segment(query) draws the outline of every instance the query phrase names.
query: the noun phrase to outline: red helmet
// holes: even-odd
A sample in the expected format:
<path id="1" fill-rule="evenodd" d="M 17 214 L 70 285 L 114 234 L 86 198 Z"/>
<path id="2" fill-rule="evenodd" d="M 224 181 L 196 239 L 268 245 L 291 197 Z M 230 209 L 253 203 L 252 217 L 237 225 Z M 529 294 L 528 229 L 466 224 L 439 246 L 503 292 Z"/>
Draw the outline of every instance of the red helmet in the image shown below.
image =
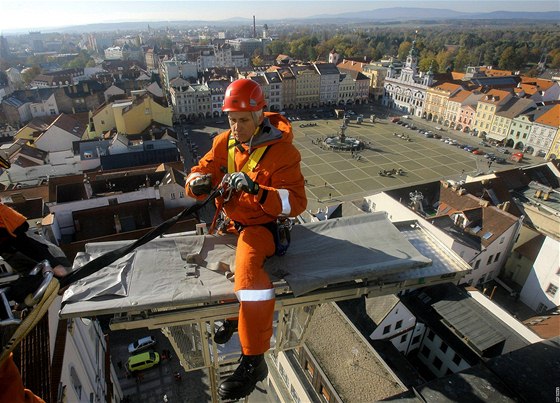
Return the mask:
<path id="1" fill-rule="evenodd" d="M 251 79 L 240 79 L 231 83 L 226 90 L 222 110 L 225 112 L 244 112 L 242 111 L 255 112 L 263 109 L 266 105 L 264 95 L 260 85 Z"/>

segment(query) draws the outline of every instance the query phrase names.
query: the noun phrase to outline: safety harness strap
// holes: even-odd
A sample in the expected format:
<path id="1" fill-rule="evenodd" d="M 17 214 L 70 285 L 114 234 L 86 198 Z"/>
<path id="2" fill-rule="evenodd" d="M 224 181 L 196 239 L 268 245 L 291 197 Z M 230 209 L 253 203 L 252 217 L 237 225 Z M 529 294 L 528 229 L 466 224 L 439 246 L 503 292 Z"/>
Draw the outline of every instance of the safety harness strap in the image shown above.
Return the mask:
<path id="1" fill-rule="evenodd" d="M 265 152 L 268 146 L 264 146 L 255 149 L 250 155 L 248 160 L 245 164 L 240 171 L 246 173 L 253 171 Z M 236 140 L 231 134 L 228 140 L 228 173 L 233 173 L 237 171 L 235 164 L 235 160 Z"/>

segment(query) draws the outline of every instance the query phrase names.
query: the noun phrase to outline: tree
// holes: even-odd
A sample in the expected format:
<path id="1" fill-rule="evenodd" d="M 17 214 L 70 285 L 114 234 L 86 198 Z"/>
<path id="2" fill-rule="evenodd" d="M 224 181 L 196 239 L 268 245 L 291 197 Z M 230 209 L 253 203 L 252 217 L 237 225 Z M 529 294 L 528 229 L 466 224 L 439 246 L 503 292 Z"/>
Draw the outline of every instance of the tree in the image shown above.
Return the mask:
<path id="1" fill-rule="evenodd" d="M 41 71 L 39 67 L 38 66 L 34 66 L 27 69 L 23 70 L 22 74 L 22 78 L 25 83 L 25 84 L 29 84 L 35 77 L 41 73 Z"/>
<path id="2" fill-rule="evenodd" d="M 499 57 L 498 67 L 501 69 L 513 69 L 515 64 L 515 52 L 513 48 L 514 47 L 509 46 L 502 52 L 500 58 Z"/>
<path id="3" fill-rule="evenodd" d="M 411 47 L 412 47 L 412 43 L 408 41 L 404 41 L 399 45 L 398 52 L 398 58 L 401 60 L 405 60 L 410 51 Z"/>
<path id="4" fill-rule="evenodd" d="M 436 55 L 435 60 L 437 64 L 439 67 L 437 71 L 442 72 L 446 72 L 447 69 L 450 69 L 453 63 L 453 52 L 444 50 L 442 50 Z"/>
<path id="5" fill-rule="evenodd" d="M 436 55 L 431 51 L 424 51 L 420 58 L 418 65 L 419 70 L 422 71 L 427 71 L 431 68 L 433 72 L 437 72 L 439 70 L 439 66 L 436 60 Z"/>
<path id="6" fill-rule="evenodd" d="M 552 51 L 551 51 L 548 56 L 548 61 L 549 59 L 548 66 L 551 68 L 560 68 L 560 49 L 556 49 Z"/>
<path id="7" fill-rule="evenodd" d="M 256 67 L 262 66 L 264 64 L 263 60 L 261 56 L 257 54 L 251 60 L 253 66 Z"/>

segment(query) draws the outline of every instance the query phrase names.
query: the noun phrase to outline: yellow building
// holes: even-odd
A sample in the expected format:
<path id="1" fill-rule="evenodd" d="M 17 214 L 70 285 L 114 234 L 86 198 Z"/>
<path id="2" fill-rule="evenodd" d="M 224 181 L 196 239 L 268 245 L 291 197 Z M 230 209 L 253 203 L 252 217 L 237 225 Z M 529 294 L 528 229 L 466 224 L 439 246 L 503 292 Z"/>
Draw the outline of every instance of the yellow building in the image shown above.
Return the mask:
<path id="1" fill-rule="evenodd" d="M 556 132 L 554 139 L 549 151 L 546 156 L 546 159 L 555 159 L 559 158 L 560 154 L 560 127 Z"/>
<path id="2" fill-rule="evenodd" d="M 15 139 L 20 140 L 24 140 L 33 142 L 38 136 L 48 129 L 50 125 L 56 118 L 56 116 L 50 116 L 46 117 L 33 118 L 34 119 L 15 133 Z"/>
<path id="3" fill-rule="evenodd" d="M 451 83 L 444 82 L 433 87 L 427 89 L 426 94 L 426 100 L 424 106 L 424 111 L 427 119 L 440 124 L 444 123 L 445 116 L 449 100 L 449 98 L 459 92 L 462 88 L 460 85 Z M 449 126 L 450 121 L 445 124 Z"/>
<path id="4" fill-rule="evenodd" d="M 113 106 L 113 104 L 116 104 L 120 102 L 130 102 L 121 100 L 110 104 L 105 103 L 101 105 L 94 111 L 89 113 L 89 123 L 87 133 L 87 138 L 89 139 L 101 137 L 103 133 L 111 130 L 116 127 Z"/>
<path id="5" fill-rule="evenodd" d="M 476 111 L 475 121 L 473 127 L 473 131 L 480 137 L 486 136 L 489 132 L 492 126 L 493 120 L 494 120 L 497 108 L 503 105 L 512 98 L 512 94 L 506 91 L 493 89 L 489 91 L 478 101 Z"/>
<path id="6" fill-rule="evenodd" d="M 320 76 L 313 66 L 307 65 L 299 65 L 295 66 L 291 66 L 291 70 L 296 80 L 296 108 L 314 108 L 319 106 L 320 102 L 320 95 L 318 90 L 320 87 Z"/>
<path id="7" fill-rule="evenodd" d="M 141 133 L 153 122 L 168 126 L 172 126 L 172 120 L 173 112 L 171 107 L 164 106 L 155 101 L 149 94 L 144 91 L 134 91 L 132 99 L 116 101 L 110 104 L 104 104 L 90 115 L 90 124 L 88 128 L 88 138 L 96 138 L 101 136 L 105 132 L 115 129 L 120 133 L 128 135 Z"/>

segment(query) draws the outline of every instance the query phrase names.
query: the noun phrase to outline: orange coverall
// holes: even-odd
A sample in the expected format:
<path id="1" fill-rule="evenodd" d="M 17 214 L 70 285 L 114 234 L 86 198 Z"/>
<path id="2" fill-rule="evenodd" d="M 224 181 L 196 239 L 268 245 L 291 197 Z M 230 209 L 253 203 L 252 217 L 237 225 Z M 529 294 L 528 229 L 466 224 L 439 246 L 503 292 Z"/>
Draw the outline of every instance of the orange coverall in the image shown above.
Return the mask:
<path id="1" fill-rule="evenodd" d="M 0 367 L 0 402 L 13 403 L 45 403 L 44 400 L 36 396 L 30 391 L 24 388 L 20 373 L 13 360 L 12 353 L 5 361 L 4 361 Z"/>
<path id="2" fill-rule="evenodd" d="M 263 224 L 274 222 L 280 217 L 295 217 L 304 211 L 307 204 L 304 179 L 300 170 L 301 155 L 292 143 L 293 135 L 290 122 L 280 114 L 265 112 L 265 118 L 260 131 L 253 140 L 251 151 L 266 146 L 266 150 L 252 171 L 247 172 L 248 176 L 260 186 L 258 194 L 254 195 L 243 192 L 234 192 L 229 200 L 223 204 L 223 209 L 228 218 L 242 225 L 237 244 L 234 291 L 240 304 L 238 329 L 243 355 L 257 355 L 265 353 L 270 347 L 275 298 L 275 292 L 269 277 L 263 267 L 265 259 L 275 254 L 275 247 L 273 235 Z M 203 200 L 205 196 L 195 196 L 189 189 L 189 182 L 203 174 L 211 174 L 213 186 L 217 186 L 221 181 L 228 166 L 228 141 L 230 134 L 229 130 L 215 137 L 212 148 L 191 171 L 187 179 L 186 190 L 189 196 Z M 236 145 L 234 157 L 235 171 L 241 171 L 249 159 L 249 148 L 247 144 Z M 217 206 L 221 205 L 224 200 L 216 200 Z"/>

